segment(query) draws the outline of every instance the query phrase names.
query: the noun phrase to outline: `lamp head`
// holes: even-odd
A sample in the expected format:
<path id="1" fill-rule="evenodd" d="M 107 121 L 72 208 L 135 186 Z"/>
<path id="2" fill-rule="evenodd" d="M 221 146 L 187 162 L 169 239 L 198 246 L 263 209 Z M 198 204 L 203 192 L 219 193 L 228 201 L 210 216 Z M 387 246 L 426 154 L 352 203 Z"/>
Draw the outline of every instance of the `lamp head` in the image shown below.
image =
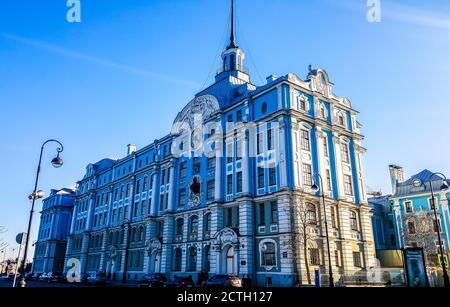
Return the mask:
<path id="1" fill-rule="evenodd" d="M 56 168 L 60 168 L 64 163 L 64 161 L 60 158 L 60 154 L 58 151 L 57 157 L 54 158 L 51 162 L 52 166 Z"/>
<path id="2" fill-rule="evenodd" d="M 311 187 L 311 190 L 315 193 L 319 192 L 319 188 L 317 184 L 314 183 Z"/>
<path id="3" fill-rule="evenodd" d="M 449 187 L 448 183 L 444 180 L 442 185 L 440 189 L 441 190 L 443 191 L 449 189 Z"/>

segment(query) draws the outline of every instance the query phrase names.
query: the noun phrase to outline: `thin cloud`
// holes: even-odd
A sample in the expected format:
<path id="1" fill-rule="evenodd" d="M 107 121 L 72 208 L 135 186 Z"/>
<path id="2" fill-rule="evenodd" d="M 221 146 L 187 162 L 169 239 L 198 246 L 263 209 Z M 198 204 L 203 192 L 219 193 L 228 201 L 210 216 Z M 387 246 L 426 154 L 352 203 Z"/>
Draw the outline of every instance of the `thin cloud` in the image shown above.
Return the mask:
<path id="1" fill-rule="evenodd" d="M 142 69 L 114 62 L 93 56 L 68 49 L 36 40 L 10 34 L 2 33 L 1 36 L 6 39 L 17 42 L 22 44 L 56 53 L 72 58 L 89 62 L 94 64 L 111 68 L 123 71 L 127 73 L 138 75 L 140 76 L 158 79 L 169 82 L 176 83 L 192 87 L 200 87 L 199 83 L 194 82 L 163 74 Z"/>
<path id="2" fill-rule="evenodd" d="M 380 0 L 381 6 L 381 20 L 388 20 L 428 27 L 447 30 L 450 30 L 450 16 L 447 16 L 441 12 L 438 12 L 430 10 L 425 10 L 421 8 L 395 3 L 392 1 Z M 327 2 L 337 6 L 341 7 L 363 14 L 367 14 L 369 8 L 367 5 L 367 0 L 328 0 Z"/>

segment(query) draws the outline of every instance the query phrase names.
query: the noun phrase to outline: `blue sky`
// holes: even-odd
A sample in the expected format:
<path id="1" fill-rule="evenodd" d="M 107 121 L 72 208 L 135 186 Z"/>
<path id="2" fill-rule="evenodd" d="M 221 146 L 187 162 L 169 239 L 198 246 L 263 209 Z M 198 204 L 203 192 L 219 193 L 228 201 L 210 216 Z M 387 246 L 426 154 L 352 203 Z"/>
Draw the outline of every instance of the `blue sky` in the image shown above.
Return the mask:
<path id="1" fill-rule="evenodd" d="M 229 8 L 229 0 L 82 0 L 82 23 L 73 25 L 66 21 L 66 1 L 3 0 L 0 5 L 0 190 L 3 196 L 0 202 L 0 224 L 10 229 L 2 238 L 13 246 L 15 234 L 25 231 L 30 205 L 27 198 L 32 189 L 40 144 L 48 138 L 57 138 L 65 144 L 63 169 L 54 170 L 49 163 L 56 149 L 50 145 L 45 152 L 40 188 L 48 193 L 51 188 L 68 186 L 83 176 L 85 166 L 104 157 L 122 157 L 126 152 L 126 145 L 133 142 L 141 148 L 170 131 L 171 124 L 177 113 L 205 85 L 212 82 L 215 70 L 220 64 L 219 55 L 226 43 Z M 320 0 L 312 1 L 290 0 L 237 0 L 237 41 L 247 54 L 247 66 L 251 69 L 253 83 L 260 84 L 265 77 L 273 73 L 279 76 L 292 72 L 304 78 L 309 64 L 326 69 L 335 85 L 335 94 L 348 97 L 359 111 L 368 150 L 365 161 L 367 183 L 375 190 L 390 191 L 387 164 L 396 163 L 404 166 L 407 176 L 426 168 L 450 174 L 450 166 L 445 159 L 450 149 L 448 121 L 450 113 L 448 77 L 450 73 L 450 3 L 446 0 L 421 1 L 417 0 L 404 1 L 382 0 L 382 22 L 374 24 L 366 21 L 366 0 Z M 33 239 L 37 233 L 38 215 L 35 215 Z"/>

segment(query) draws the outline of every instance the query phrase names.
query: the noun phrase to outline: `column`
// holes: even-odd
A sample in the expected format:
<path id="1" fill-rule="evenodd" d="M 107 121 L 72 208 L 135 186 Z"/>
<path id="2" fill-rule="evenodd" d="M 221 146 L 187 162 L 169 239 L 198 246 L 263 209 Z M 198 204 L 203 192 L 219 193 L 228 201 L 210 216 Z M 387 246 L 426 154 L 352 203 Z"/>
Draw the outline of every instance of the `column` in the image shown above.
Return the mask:
<path id="1" fill-rule="evenodd" d="M 340 227 L 340 232 L 342 240 L 342 263 L 344 270 L 344 272 L 349 273 L 353 273 L 354 269 L 353 256 L 353 245 L 354 241 L 351 237 L 350 223 L 349 216 L 349 208 L 341 203 L 338 206 Z"/>
<path id="2" fill-rule="evenodd" d="M 221 194 L 222 196 L 222 179 L 221 181 L 222 175 L 222 152 L 219 151 L 221 150 L 217 150 L 216 153 L 216 159 L 215 164 L 216 162 L 215 171 L 215 201 L 217 202 L 221 200 L 222 199 Z"/>
<path id="3" fill-rule="evenodd" d="M 345 198 L 344 184 L 343 180 L 342 163 L 340 148 L 340 139 L 338 134 L 337 133 L 333 133 L 333 144 L 335 157 L 336 171 L 337 182 L 339 199 L 341 199 Z"/>
<path id="4" fill-rule="evenodd" d="M 371 208 L 367 205 L 361 205 L 360 212 L 360 220 L 361 226 L 362 240 L 364 243 L 364 253 L 366 268 L 374 267 L 376 264 L 376 257 L 373 232 Z"/>
<path id="5" fill-rule="evenodd" d="M 158 187 L 158 183 L 160 179 L 159 173 L 160 175 L 160 170 L 159 166 L 157 167 L 155 167 L 153 171 L 153 181 L 152 190 L 151 203 L 152 201 L 151 207 L 151 211 L 150 211 L 152 216 L 157 216 L 158 212 L 158 203 L 157 205 L 158 200 L 159 190 L 157 187 Z"/>
<path id="6" fill-rule="evenodd" d="M 105 271 L 105 267 L 106 263 L 105 263 L 107 248 L 108 238 L 108 234 L 107 230 L 104 230 L 103 232 L 102 249 L 100 263 L 100 271 Z"/>
<path id="7" fill-rule="evenodd" d="M 255 252 L 253 239 L 254 235 L 254 226 L 255 226 L 252 201 L 249 201 L 244 203 L 239 206 L 239 224 L 240 240 L 241 248 L 239 252 L 239 258 L 236 258 L 236 262 L 240 263 L 245 260 L 245 265 L 240 265 L 240 269 L 239 274 L 248 274 L 252 277 L 254 265 L 254 252 Z"/>
<path id="8" fill-rule="evenodd" d="M 173 160 L 171 163 L 169 172 L 170 172 L 169 192 L 168 203 L 167 208 L 168 206 L 169 211 L 173 212 L 176 211 L 176 205 L 174 201 L 173 200 L 173 196 L 175 189 L 176 191 L 174 184 L 174 175 L 175 163 Z"/>
<path id="9" fill-rule="evenodd" d="M 288 186 L 287 177 L 286 155 L 285 129 L 285 124 L 283 120 L 283 116 L 282 118 L 280 118 L 278 123 L 279 127 L 279 138 L 278 159 L 279 163 L 280 181 L 280 186 L 281 188 L 286 187 Z"/>
<path id="10" fill-rule="evenodd" d="M 248 132 L 246 129 L 244 137 L 242 139 L 238 139 L 238 142 L 242 142 L 243 153 L 242 162 L 242 188 L 243 194 L 248 195 L 250 192 L 249 161 L 249 137 Z"/>
<path id="11" fill-rule="evenodd" d="M 86 226 L 84 230 L 86 231 L 90 231 L 92 228 L 92 221 L 95 210 L 94 206 L 95 204 L 95 195 L 94 193 L 89 196 L 89 202 L 87 216 Z"/>

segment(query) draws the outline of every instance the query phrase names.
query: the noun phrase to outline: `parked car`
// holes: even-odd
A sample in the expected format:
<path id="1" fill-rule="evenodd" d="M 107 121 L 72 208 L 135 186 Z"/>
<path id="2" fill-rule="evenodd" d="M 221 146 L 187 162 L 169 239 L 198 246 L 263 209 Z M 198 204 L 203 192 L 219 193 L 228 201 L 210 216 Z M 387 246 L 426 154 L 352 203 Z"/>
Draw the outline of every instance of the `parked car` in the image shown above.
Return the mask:
<path id="1" fill-rule="evenodd" d="M 59 283 L 64 282 L 65 280 L 64 275 L 60 272 L 51 272 L 47 274 L 44 281 L 50 283 L 54 283 L 52 282 Z"/>
<path id="2" fill-rule="evenodd" d="M 102 272 L 97 272 L 95 273 L 91 273 L 89 277 L 87 277 L 87 283 L 91 285 L 105 285 L 108 283 L 108 279 L 106 274 Z"/>
<path id="3" fill-rule="evenodd" d="M 48 273 L 45 272 L 41 274 L 38 278 L 38 280 L 44 282 L 46 279 Z"/>
<path id="4" fill-rule="evenodd" d="M 156 273 L 154 274 L 147 274 L 142 277 L 138 282 L 138 287 L 163 287 L 165 282 L 167 281 L 166 278 L 166 274 Z"/>
<path id="5" fill-rule="evenodd" d="M 239 287 L 237 288 L 243 287 L 242 282 L 242 281 L 238 276 L 232 275 L 216 275 L 212 277 L 209 280 L 204 282 L 203 285 L 205 287 Z"/>
<path id="6" fill-rule="evenodd" d="M 42 274 L 43 273 L 34 273 L 32 277 L 32 280 L 37 281 L 38 281 L 40 277 Z"/>
<path id="7" fill-rule="evenodd" d="M 165 282 L 164 285 L 164 287 L 171 288 L 188 288 L 195 287 L 195 284 L 191 276 L 187 277 L 181 277 L 175 276 L 173 280 Z"/>

